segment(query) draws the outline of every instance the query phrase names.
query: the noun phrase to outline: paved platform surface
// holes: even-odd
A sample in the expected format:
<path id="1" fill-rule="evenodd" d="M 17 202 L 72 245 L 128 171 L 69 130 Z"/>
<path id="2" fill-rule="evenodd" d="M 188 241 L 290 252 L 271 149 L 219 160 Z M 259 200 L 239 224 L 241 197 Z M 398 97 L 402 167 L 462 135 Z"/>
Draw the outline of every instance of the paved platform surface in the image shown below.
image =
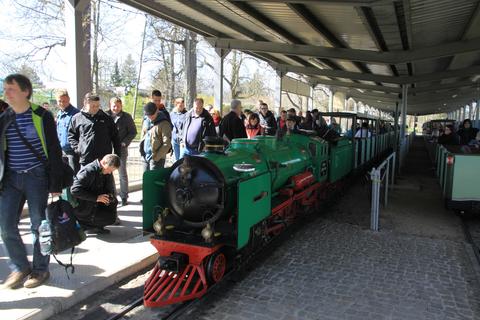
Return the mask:
<path id="1" fill-rule="evenodd" d="M 51 316 L 72 306 L 84 299 L 108 287 L 121 279 L 142 269 L 153 263 L 156 258 L 156 251 L 150 244 L 147 237 L 142 236 L 141 206 L 139 202 L 141 195 L 141 190 L 130 194 L 131 205 L 124 207 L 119 207 L 119 216 L 122 221 L 121 225 L 107 227 L 111 230 L 111 234 L 98 236 L 88 236 L 87 240 L 78 246 L 73 261 L 75 268 L 75 273 L 68 279 L 64 270 L 52 258 L 50 266 L 51 277 L 47 284 L 34 289 L 20 289 L 14 290 L 0 289 L 0 319 L 4 320 L 23 319 L 47 319 Z M 29 231 L 29 218 L 20 221 L 20 227 L 27 250 L 31 254 L 31 235 Z M 0 280 L 4 281 L 9 272 L 6 262 L 7 258 L 4 251 L 0 248 Z M 60 260 L 64 262 L 69 260 L 69 253 L 59 255 Z"/>
<path id="2" fill-rule="evenodd" d="M 232 285 L 227 290 L 210 295 L 193 311 L 181 319 L 224 320 L 269 319 L 273 320 L 346 319 L 358 320 L 383 319 L 395 320 L 418 319 L 432 320 L 461 319 L 480 320 L 480 287 L 478 268 L 465 242 L 458 217 L 444 209 L 439 188 L 429 161 L 423 161 L 427 154 L 420 140 L 416 140 L 402 175 L 391 195 L 388 208 L 381 208 L 380 232 L 369 231 L 370 215 L 370 184 L 361 178 L 331 209 L 321 213 L 320 218 L 298 232 L 249 273 L 243 280 Z M 161 311 L 153 309 L 144 309 L 131 319 L 154 319 Z"/>
<path id="3" fill-rule="evenodd" d="M 267 261 L 253 270 L 244 280 L 236 284 L 231 290 L 211 296 L 196 314 L 196 319 L 229 319 L 233 320 L 248 319 L 399 319 L 480 319 L 480 288 L 468 257 L 465 253 L 463 243 L 459 242 L 400 235 L 393 232 L 374 233 L 359 226 L 325 220 L 321 220 L 309 226 L 279 250 L 275 251 Z"/>

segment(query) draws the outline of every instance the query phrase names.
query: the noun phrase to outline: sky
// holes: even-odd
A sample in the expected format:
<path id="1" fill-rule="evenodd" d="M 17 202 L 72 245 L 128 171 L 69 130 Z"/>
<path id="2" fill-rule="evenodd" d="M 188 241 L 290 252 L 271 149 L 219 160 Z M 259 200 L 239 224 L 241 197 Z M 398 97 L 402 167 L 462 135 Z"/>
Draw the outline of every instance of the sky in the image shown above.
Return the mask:
<path id="1" fill-rule="evenodd" d="M 107 48 L 104 42 L 99 45 L 100 57 L 109 57 L 113 61 L 117 60 L 121 64 L 129 53 L 135 61 L 139 61 L 145 16 L 142 12 L 123 4 L 113 1 L 104 1 L 109 7 L 104 7 L 102 14 L 104 23 L 114 30 L 108 34 L 110 42 L 115 44 Z M 25 42 L 14 40 L 16 38 L 35 33 L 43 27 L 43 33 L 56 33 L 62 35 L 64 29 L 53 23 L 44 25 L 18 19 L 19 11 L 13 0 L 0 0 L 0 62 L 11 60 L 10 56 L 25 52 L 29 47 Z M 27 63 L 35 66 L 43 83 L 47 87 L 64 87 L 68 79 L 67 66 L 64 58 L 67 54 L 66 47 L 56 46 L 50 53 L 45 61 L 42 56 L 37 57 L 37 61 L 31 61 Z M 152 75 L 159 63 L 151 61 L 143 64 L 140 88 L 149 88 L 151 81 Z M 247 60 L 245 66 L 242 71 L 243 75 L 252 75 L 258 69 L 258 65 Z M 206 42 L 202 41 L 197 46 L 206 53 L 214 51 Z M 197 73 L 208 76 L 213 74 L 210 69 L 206 70 L 199 69 Z M 4 77 L 10 71 L 0 68 L 0 78 Z M 25 4 L 36 0 L 16 1 Z M 118 17 L 128 17 L 121 22 Z M 274 82 L 268 85 L 273 88 Z M 208 53 L 206 57 L 214 55 Z"/>
<path id="2" fill-rule="evenodd" d="M 138 61 L 141 49 L 142 36 L 145 19 L 144 15 L 138 11 L 123 4 L 114 3 L 115 7 L 113 12 L 120 12 L 122 8 L 124 13 L 128 15 L 128 19 L 124 21 L 117 21 L 115 15 L 104 15 L 107 24 L 112 25 L 115 30 L 110 35 L 112 39 L 118 39 L 114 46 L 106 47 L 105 44 L 100 44 L 99 51 L 101 56 L 109 56 L 113 60 L 117 59 L 120 63 L 125 59 L 128 54 L 131 54 L 134 60 Z M 9 60 L 9 56 L 21 53 L 27 51 L 29 46 L 22 42 L 11 39 L 25 34 L 31 31 L 31 27 L 36 28 L 32 23 L 28 26 L 20 22 L 16 18 L 18 12 L 12 4 L 13 0 L 0 0 L 0 60 Z M 68 74 L 65 73 L 66 67 L 66 62 L 64 58 L 67 53 L 65 47 L 60 46 L 56 46 L 51 52 L 46 60 L 40 61 L 32 62 L 37 68 L 42 81 L 48 86 L 50 84 L 54 85 L 64 83 L 68 78 Z M 149 81 L 151 71 L 153 66 L 146 63 L 143 68 L 142 75 L 143 82 Z M 0 78 L 8 71 L 0 69 Z"/>

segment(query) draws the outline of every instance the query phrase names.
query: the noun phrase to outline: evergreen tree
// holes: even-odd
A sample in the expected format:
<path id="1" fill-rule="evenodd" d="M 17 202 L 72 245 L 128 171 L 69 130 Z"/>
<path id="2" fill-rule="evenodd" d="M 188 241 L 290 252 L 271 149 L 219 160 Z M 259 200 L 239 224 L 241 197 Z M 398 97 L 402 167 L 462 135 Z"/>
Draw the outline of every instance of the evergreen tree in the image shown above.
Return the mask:
<path id="1" fill-rule="evenodd" d="M 121 74 L 122 84 L 126 87 L 134 87 L 136 82 L 137 74 L 137 69 L 136 64 L 131 55 L 130 53 L 126 58 L 122 65 L 121 70 Z"/>
<path id="2" fill-rule="evenodd" d="M 115 87 L 119 87 L 123 85 L 123 79 L 120 73 L 119 65 L 117 60 L 114 65 L 114 69 L 111 75 L 111 84 Z"/>

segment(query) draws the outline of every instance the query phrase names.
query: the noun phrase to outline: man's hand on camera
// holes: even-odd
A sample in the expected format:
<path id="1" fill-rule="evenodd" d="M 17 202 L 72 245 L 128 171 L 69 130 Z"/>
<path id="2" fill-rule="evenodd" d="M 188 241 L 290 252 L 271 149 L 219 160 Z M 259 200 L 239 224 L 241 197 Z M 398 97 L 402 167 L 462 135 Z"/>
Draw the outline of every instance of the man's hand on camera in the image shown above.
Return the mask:
<path id="1" fill-rule="evenodd" d="M 103 194 L 98 196 L 96 201 L 102 203 L 106 205 L 108 205 L 110 201 L 109 196 L 108 194 Z"/>

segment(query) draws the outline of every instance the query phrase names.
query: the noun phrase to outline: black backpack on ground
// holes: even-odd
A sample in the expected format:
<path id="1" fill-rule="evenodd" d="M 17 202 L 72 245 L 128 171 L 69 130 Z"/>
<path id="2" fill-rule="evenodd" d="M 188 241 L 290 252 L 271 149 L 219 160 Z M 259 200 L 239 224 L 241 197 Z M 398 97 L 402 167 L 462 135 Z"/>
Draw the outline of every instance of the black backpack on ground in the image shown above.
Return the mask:
<path id="1" fill-rule="evenodd" d="M 49 204 L 46 210 L 46 220 L 50 223 L 52 243 L 52 255 L 59 265 L 64 266 L 66 273 L 69 267 L 71 268 L 71 272 L 74 273 L 74 267 L 72 263 L 72 258 L 75 246 L 76 246 L 85 240 L 85 235 L 83 230 L 81 229 L 73 212 L 73 208 L 69 202 L 62 199 L 56 201 Z M 55 255 L 71 247 L 70 264 L 64 264 L 57 259 Z"/>

